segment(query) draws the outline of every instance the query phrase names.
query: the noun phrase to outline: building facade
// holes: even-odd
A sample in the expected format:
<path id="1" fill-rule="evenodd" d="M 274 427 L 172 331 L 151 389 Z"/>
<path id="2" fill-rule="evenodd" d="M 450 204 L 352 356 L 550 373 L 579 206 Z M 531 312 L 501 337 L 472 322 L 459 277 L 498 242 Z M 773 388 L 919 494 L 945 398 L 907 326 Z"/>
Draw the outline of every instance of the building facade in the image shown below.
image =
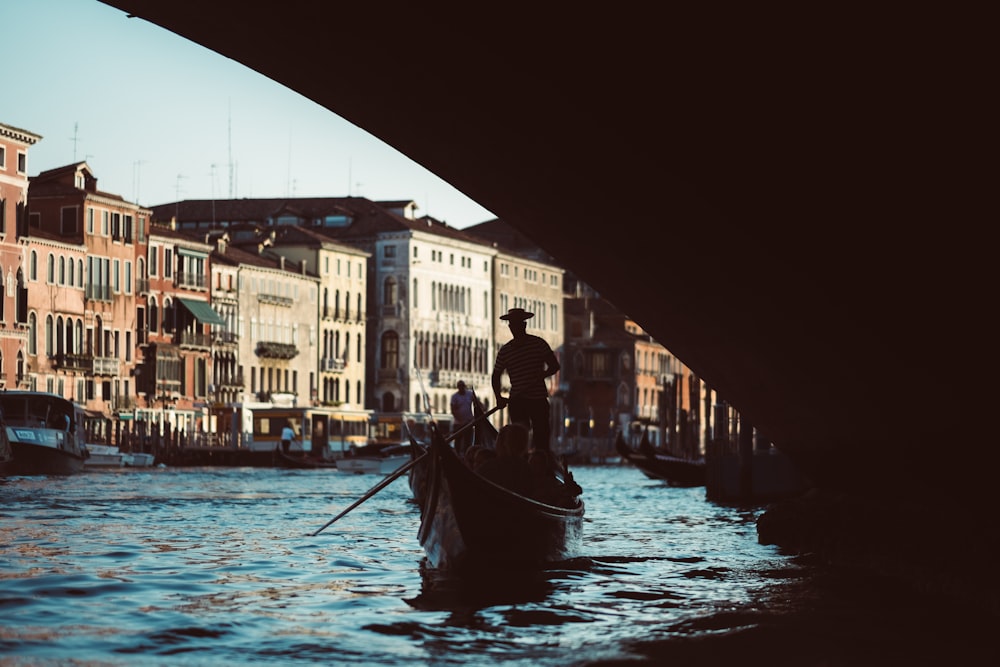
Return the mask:
<path id="1" fill-rule="evenodd" d="M 27 174 L 29 149 L 41 139 L 40 135 L 8 125 L 0 123 L 0 388 L 9 389 L 25 388 L 29 381 L 28 336 L 29 332 L 25 249 L 22 240 L 27 234 L 27 219 L 29 180 Z"/>
<path id="2" fill-rule="evenodd" d="M 55 387 L 58 391 L 58 376 L 72 377 L 73 390 L 63 387 L 63 396 L 70 392 L 88 410 L 87 437 L 101 443 L 118 443 L 132 430 L 135 417 L 135 381 L 139 330 L 145 325 L 140 320 L 142 300 L 136 292 L 137 261 L 145 254 L 149 210 L 97 188 L 97 178 L 85 161 L 46 171 L 30 179 L 28 217 L 28 235 L 37 232 L 40 238 L 57 238 L 72 246 L 85 248 L 85 257 L 79 257 L 79 249 L 46 250 L 39 246 L 38 263 L 44 262 L 44 278 L 46 285 L 81 290 L 84 304 L 82 318 L 72 312 L 36 312 L 36 323 L 47 322 L 50 316 L 54 317 L 53 339 L 51 348 L 46 331 L 46 349 L 52 349 L 55 359 L 49 359 L 48 369 L 58 370 Z M 62 294 L 58 300 L 61 308 L 67 305 Z M 61 314 L 64 318 L 61 331 L 58 323 Z M 47 367 L 39 360 L 39 368 Z"/>

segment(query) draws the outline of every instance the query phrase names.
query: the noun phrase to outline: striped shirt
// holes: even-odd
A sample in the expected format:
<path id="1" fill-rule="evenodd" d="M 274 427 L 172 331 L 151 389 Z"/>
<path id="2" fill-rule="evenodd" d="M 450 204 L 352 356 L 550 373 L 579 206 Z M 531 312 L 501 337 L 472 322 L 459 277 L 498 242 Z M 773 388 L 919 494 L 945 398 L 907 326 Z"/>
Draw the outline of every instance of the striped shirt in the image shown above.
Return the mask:
<path id="1" fill-rule="evenodd" d="M 526 334 L 503 345 L 498 352 L 494 370 L 501 373 L 507 371 L 511 384 L 510 397 L 534 399 L 548 398 L 548 390 L 545 382 L 547 362 L 555 356 L 545 340 L 537 336 Z"/>

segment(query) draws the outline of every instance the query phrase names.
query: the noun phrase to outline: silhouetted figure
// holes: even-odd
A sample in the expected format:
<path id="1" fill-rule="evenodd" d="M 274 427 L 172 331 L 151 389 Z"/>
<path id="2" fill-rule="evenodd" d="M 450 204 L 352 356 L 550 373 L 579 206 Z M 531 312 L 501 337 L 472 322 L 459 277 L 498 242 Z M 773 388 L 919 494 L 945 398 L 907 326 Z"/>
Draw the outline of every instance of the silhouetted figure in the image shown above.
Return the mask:
<path id="1" fill-rule="evenodd" d="M 473 393 L 468 390 L 465 382 L 460 379 L 457 383 L 457 391 L 451 396 L 450 407 L 453 418 L 452 434 L 456 432 L 472 422 L 474 417 L 473 410 Z M 473 443 L 474 430 L 470 427 L 456 436 L 453 441 L 455 449 L 461 454 Z"/>
<path id="2" fill-rule="evenodd" d="M 510 421 L 522 424 L 530 429 L 533 449 L 549 450 L 550 419 L 549 396 L 545 380 L 560 370 L 560 365 L 552 349 L 543 338 L 526 333 L 526 321 L 535 315 L 520 308 L 513 308 L 499 318 L 508 322 L 513 339 L 502 346 L 498 352 L 492 376 L 492 387 L 499 407 L 508 407 Z M 501 379 L 505 371 L 510 379 L 510 395 L 507 399 L 501 395 Z"/>

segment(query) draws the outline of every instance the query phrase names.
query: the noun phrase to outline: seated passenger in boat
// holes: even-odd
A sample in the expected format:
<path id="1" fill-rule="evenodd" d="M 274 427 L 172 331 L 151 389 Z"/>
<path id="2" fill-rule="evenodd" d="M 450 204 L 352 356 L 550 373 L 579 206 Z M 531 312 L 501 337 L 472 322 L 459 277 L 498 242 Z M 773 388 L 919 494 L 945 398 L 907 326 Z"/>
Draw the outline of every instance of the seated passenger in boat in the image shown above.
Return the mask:
<path id="1" fill-rule="evenodd" d="M 582 489 L 572 479 L 572 475 L 561 467 L 550 450 L 532 449 L 528 456 L 532 486 L 531 497 L 541 502 L 552 505 L 564 507 L 573 507 L 576 503 L 576 497 L 582 493 Z M 564 475 L 566 482 L 559 478 L 556 474 L 557 470 Z"/>
<path id="2" fill-rule="evenodd" d="M 461 456 L 463 460 L 470 469 L 475 469 L 475 464 L 476 458 L 480 451 L 485 448 L 481 445 L 470 445 Z"/>
<path id="3" fill-rule="evenodd" d="M 488 460 L 479 465 L 476 472 L 487 479 L 516 493 L 527 496 L 531 490 L 531 474 L 526 455 L 529 447 L 529 431 L 524 425 L 511 423 L 500 429 L 496 443 L 496 457 Z"/>

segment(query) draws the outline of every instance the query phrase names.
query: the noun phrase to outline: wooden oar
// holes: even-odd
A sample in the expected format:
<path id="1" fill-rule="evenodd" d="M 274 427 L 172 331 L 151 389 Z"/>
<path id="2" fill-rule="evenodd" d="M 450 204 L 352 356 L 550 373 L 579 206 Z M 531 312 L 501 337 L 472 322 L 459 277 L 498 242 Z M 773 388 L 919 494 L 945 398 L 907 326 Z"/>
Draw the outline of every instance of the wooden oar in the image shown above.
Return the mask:
<path id="1" fill-rule="evenodd" d="M 389 475 L 372 488 L 363 496 L 333 518 L 318 530 L 310 535 L 315 536 L 348 513 L 394 481 L 413 467 L 425 457 L 427 456 L 429 452 L 425 452 L 418 457 L 408 462 Z"/>
<path id="2" fill-rule="evenodd" d="M 412 468 L 430 453 L 425 452 L 419 456 L 403 465 L 373 487 L 360 498 L 329 521 L 309 536 L 315 536 L 387 486 Z M 484 413 L 446 438 L 444 442 L 449 442 L 466 429 L 472 427 L 478 422 L 501 408 L 497 406 Z M 414 442 L 411 434 L 411 446 L 416 446 Z"/>

